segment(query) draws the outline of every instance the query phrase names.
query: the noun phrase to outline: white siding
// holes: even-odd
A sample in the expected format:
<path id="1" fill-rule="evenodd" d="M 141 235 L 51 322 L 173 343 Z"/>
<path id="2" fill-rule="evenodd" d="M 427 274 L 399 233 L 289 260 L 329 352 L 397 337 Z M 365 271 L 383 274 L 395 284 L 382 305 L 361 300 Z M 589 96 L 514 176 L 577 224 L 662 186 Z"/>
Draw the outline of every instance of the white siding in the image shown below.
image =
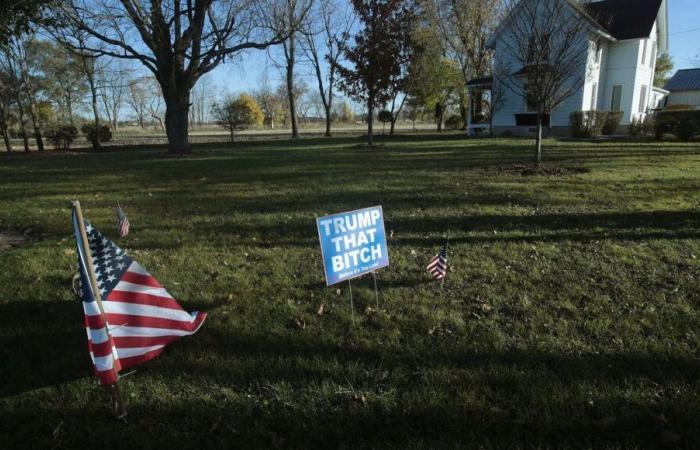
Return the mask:
<path id="1" fill-rule="evenodd" d="M 643 40 L 639 39 L 634 39 L 615 42 L 610 44 L 609 48 L 605 78 L 605 87 L 602 93 L 602 109 L 610 110 L 612 90 L 613 86 L 619 84 L 623 85 L 622 104 L 621 108 L 624 113 L 621 124 L 628 125 L 632 119 L 644 116 L 639 111 L 640 97 L 643 84 L 647 86 L 644 104 L 652 108 L 653 98 L 649 95 L 653 86 L 653 76 L 655 64 L 655 55 L 650 55 L 656 41 L 656 27 L 655 25 L 647 45 L 647 60 L 642 62 Z"/>
<path id="2" fill-rule="evenodd" d="M 624 41 L 614 42 L 610 44 L 608 53 L 604 87 L 601 91 L 601 110 L 610 110 L 611 106 L 613 85 L 623 85 L 622 96 L 622 104 L 621 109 L 623 112 L 622 124 L 629 124 L 633 107 L 634 91 L 636 79 L 637 60 L 639 56 L 640 46 L 640 40 L 628 40 Z"/>
<path id="3" fill-rule="evenodd" d="M 568 126 L 569 116 L 573 111 L 590 109 L 593 82 L 597 84 L 596 110 L 610 110 L 613 85 L 623 85 L 621 107 L 623 114 L 621 125 L 629 125 L 632 119 L 645 115 L 639 113 L 640 101 L 649 108 L 655 108 L 656 95 L 652 95 L 653 81 L 656 54 L 652 54 L 652 49 L 657 48 L 657 27 L 655 23 L 647 44 L 647 59 L 642 62 L 643 40 L 635 39 L 612 42 L 601 39 L 602 53 L 600 64 L 595 63 L 595 54 L 592 47 L 588 54 L 586 68 L 586 79 L 582 87 L 572 96 L 552 112 L 552 126 Z M 493 125 L 499 127 L 515 127 L 515 114 L 527 112 L 525 100 L 508 89 L 501 87 L 503 99 L 493 118 Z M 506 60 L 505 51 L 499 35 L 495 44 L 496 66 L 513 62 Z M 687 99 L 691 104 L 700 105 L 700 91 Z M 646 99 L 640 99 L 642 86 L 646 86 Z M 501 29 L 501 36 L 508 32 Z M 495 86 L 496 91 L 500 88 Z"/>
<path id="4" fill-rule="evenodd" d="M 676 105 L 687 105 L 692 106 L 696 108 L 700 108 L 700 90 L 696 90 L 692 91 L 680 91 L 672 92 L 668 95 L 668 99 L 667 106 Z"/>
<path id="5" fill-rule="evenodd" d="M 516 125 L 515 114 L 528 113 L 525 99 L 511 90 L 504 86 L 498 86 L 497 75 L 494 78 L 494 92 L 501 90 L 503 99 L 501 101 L 493 117 L 493 125 L 496 127 L 513 127 Z M 551 126 L 569 126 L 569 116 L 571 112 L 583 109 L 584 95 L 583 85 L 578 90 L 551 113 Z M 499 73 L 499 67 L 507 66 L 514 72 L 521 69 L 519 62 L 514 60 L 507 49 L 506 44 L 502 41 L 508 38 L 509 33 L 506 29 L 502 29 L 495 42 L 495 58 L 494 69 L 495 73 Z M 588 45 L 587 39 L 583 39 L 581 45 Z"/>
<path id="6" fill-rule="evenodd" d="M 591 36 L 591 45 L 588 58 L 586 72 L 587 73 L 583 91 L 583 97 L 582 110 L 590 110 L 593 103 L 593 109 L 597 110 L 606 108 L 600 104 L 601 93 L 604 86 L 605 81 L 604 77 L 607 64 L 608 45 L 608 41 L 597 36 Z M 600 62 L 596 62 L 596 48 L 594 44 L 595 40 L 599 40 L 599 44 L 601 48 L 601 55 Z M 596 98 L 592 99 L 594 84 L 597 84 L 596 94 Z"/>

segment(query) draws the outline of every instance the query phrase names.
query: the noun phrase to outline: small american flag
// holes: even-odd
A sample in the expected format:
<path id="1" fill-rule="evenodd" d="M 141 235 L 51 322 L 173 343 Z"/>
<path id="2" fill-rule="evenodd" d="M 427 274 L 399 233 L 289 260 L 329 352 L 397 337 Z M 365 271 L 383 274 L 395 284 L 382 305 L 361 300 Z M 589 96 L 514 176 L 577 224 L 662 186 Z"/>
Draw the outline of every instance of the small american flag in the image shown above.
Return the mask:
<path id="1" fill-rule="evenodd" d="M 446 276 L 448 268 L 447 261 L 447 244 L 444 244 L 441 249 L 439 253 L 431 260 L 427 267 L 427 271 L 433 275 L 437 279 L 442 279 Z"/>
<path id="2" fill-rule="evenodd" d="M 98 231 L 85 219 L 84 224 L 90 248 L 84 248 L 77 213 L 73 210 L 73 227 L 77 246 L 83 308 L 89 350 L 97 377 L 102 384 L 111 385 L 118 381 L 120 370 L 137 365 L 154 358 L 162 352 L 166 345 L 182 337 L 195 333 L 206 319 L 206 313 L 199 312 L 187 313 L 167 291 L 143 267 L 133 260 L 122 250 Z M 102 305 L 97 301 L 97 293 L 92 291 L 87 260 L 87 252 L 91 253 Z"/>
<path id="3" fill-rule="evenodd" d="M 129 232 L 129 228 L 130 224 L 127 216 L 119 205 L 116 209 L 117 217 L 117 223 L 118 233 L 120 237 L 125 237 Z"/>

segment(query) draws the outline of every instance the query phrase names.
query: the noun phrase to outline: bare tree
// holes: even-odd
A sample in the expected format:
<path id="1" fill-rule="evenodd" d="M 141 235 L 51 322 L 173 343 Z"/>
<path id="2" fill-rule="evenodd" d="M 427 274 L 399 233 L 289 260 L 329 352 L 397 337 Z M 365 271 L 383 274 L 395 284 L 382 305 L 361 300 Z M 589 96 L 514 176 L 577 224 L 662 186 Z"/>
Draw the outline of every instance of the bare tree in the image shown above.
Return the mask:
<path id="1" fill-rule="evenodd" d="M 117 61 L 111 61 L 109 65 L 105 65 L 99 68 L 97 73 L 98 77 L 99 96 L 101 98 L 104 110 L 111 127 L 114 130 L 118 129 L 121 108 L 124 102 L 128 87 L 128 83 L 126 82 L 127 74 L 129 69 L 121 64 Z"/>
<path id="2" fill-rule="evenodd" d="M 296 99 L 302 98 L 308 91 L 308 86 L 303 79 L 300 79 L 295 82 L 292 90 L 292 94 L 295 100 L 295 106 L 296 104 Z M 292 102 L 284 100 L 279 102 L 280 113 L 282 117 L 283 124 L 286 125 L 291 122 L 292 113 L 290 108 Z M 275 95 L 280 99 L 288 99 L 289 90 L 286 81 L 277 86 Z"/>
<path id="3" fill-rule="evenodd" d="M 285 7 L 285 14 L 282 28 L 286 30 L 287 39 L 282 42 L 282 46 L 284 61 L 283 67 L 285 74 L 285 79 L 287 91 L 289 117 L 292 131 L 292 138 L 296 139 L 300 137 L 298 124 L 297 109 L 298 98 L 295 88 L 295 69 L 297 53 L 298 24 L 302 24 L 305 22 L 313 0 L 281 0 Z"/>
<path id="4" fill-rule="evenodd" d="M 25 119 L 25 106 L 33 127 L 36 144 L 39 151 L 44 151 L 43 138 L 43 134 L 36 107 L 35 90 L 31 74 L 30 57 L 27 46 L 32 36 L 12 36 L 0 48 L 0 53 L 2 57 L 2 63 L 10 75 L 14 87 L 16 103 L 19 111 L 20 121 L 25 147 L 25 151 L 29 151 L 28 137 L 26 132 Z"/>
<path id="5" fill-rule="evenodd" d="M 463 81 L 463 87 L 458 94 L 460 99 L 460 110 L 465 126 L 467 122 L 467 84 L 471 79 L 487 75 L 491 71 L 492 53 L 485 47 L 488 41 L 501 21 L 505 2 L 504 0 L 430 0 L 425 3 L 425 10 L 430 22 L 439 35 L 447 56 L 458 63 Z"/>
<path id="6" fill-rule="evenodd" d="M 95 151 L 101 149 L 101 124 L 99 110 L 98 73 L 99 69 L 97 59 L 100 54 L 98 50 L 90 50 L 88 46 L 89 34 L 80 28 L 73 27 L 61 29 L 57 32 L 54 32 L 54 36 L 70 50 L 75 53 L 79 62 L 79 67 L 88 84 L 90 96 L 90 102 L 93 115 L 95 130 L 94 136 L 92 144 Z"/>
<path id="7" fill-rule="evenodd" d="M 149 76 L 144 79 L 145 89 L 146 95 L 144 105 L 144 110 L 147 116 L 156 122 L 161 131 L 167 131 L 165 122 L 163 118 L 163 109 L 164 103 L 160 85 L 155 78 Z M 167 109 L 166 111 L 166 119 L 167 117 Z"/>
<path id="8" fill-rule="evenodd" d="M 296 99 L 297 103 L 297 107 L 298 117 L 301 122 L 307 123 L 312 109 L 315 105 L 315 100 L 312 92 L 307 90 L 304 94 Z"/>
<path id="9" fill-rule="evenodd" d="M 84 44 L 72 39 L 66 40 L 68 45 L 104 55 L 140 61 L 154 75 L 162 90 L 165 104 L 165 126 L 171 153 L 189 153 L 188 132 L 191 89 L 203 75 L 211 71 L 228 57 L 249 49 L 263 49 L 282 42 L 299 26 L 297 22 L 281 29 L 274 25 L 285 23 L 276 0 L 247 1 L 243 0 L 106 0 L 64 0 L 52 11 L 61 16 L 58 22 L 88 33 L 92 39 Z"/>
<path id="10" fill-rule="evenodd" d="M 349 9 L 338 4 L 338 0 L 318 0 L 316 9 L 309 14 L 302 40 L 302 49 L 306 57 L 311 64 L 317 81 L 318 89 L 324 110 L 326 126 L 325 135 L 331 137 L 331 131 L 333 104 L 334 95 L 333 91 L 336 80 L 336 68 L 346 47 L 355 18 Z"/>
<path id="11" fill-rule="evenodd" d="M 264 115 L 264 121 L 269 124 L 270 128 L 274 130 L 275 119 L 283 114 L 285 100 L 272 90 L 268 81 L 267 76 L 264 75 L 260 88 L 254 92 L 254 98 L 260 106 Z"/>
<path id="12" fill-rule="evenodd" d="M 211 84 L 210 80 L 206 80 L 199 83 L 192 88 L 191 96 L 190 123 L 194 126 L 203 127 L 208 121 L 209 113 L 214 102 L 214 92 L 216 92 L 216 88 Z M 203 78 L 207 78 L 206 74 Z"/>
<path id="13" fill-rule="evenodd" d="M 143 129 L 145 126 L 146 106 L 148 97 L 148 93 L 146 91 L 146 83 L 149 77 L 141 77 L 130 80 L 128 83 L 128 94 L 126 100 L 127 104 L 132 108 L 136 116 L 139 126 Z"/>
<path id="14" fill-rule="evenodd" d="M 589 45 L 588 30 L 590 26 L 584 13 L 570 2 L 555 0 L 523 0 L 509 4 L 507 12 L 508 18 L 507 25 L 497 37 L 497 52 L 500 52 L 494 68 L 494 86 L 501 84 L 512 93 L 525 101 L 529 110 L 534 111 L 537 125 L 535 151 L 535 163 L 540 166 L 542 158 L 542 131 L 544 118 L 582 87 L 587 75 L 585 70 Z"/>

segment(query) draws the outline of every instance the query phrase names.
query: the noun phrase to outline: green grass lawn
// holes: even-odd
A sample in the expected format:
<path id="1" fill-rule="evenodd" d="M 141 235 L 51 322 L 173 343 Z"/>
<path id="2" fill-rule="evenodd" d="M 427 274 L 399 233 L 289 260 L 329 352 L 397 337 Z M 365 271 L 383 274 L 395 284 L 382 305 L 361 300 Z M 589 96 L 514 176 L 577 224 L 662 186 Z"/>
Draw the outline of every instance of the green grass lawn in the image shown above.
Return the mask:
<path id="1" fill-rule="evenodd" d="M 545 141 L 546 163 L 587 171 L 567 176 L 520 176 L 498 167 L 529 162 L 529 140 L 469 140 L 449 135 L 396 138 L 371 151 L 351 139 L 261 142 L 214 150 L 201 149 L 186 158 L 166 158 L 161 149 L 94 154 L 0 156 L 0 229 L 31 230 L 33 242 L 0 254 L 0 448 L 44 448 L 403 447 L 520 448 L 543 447 L 700 447 L 700 150 L 697 144 L 659 143 L 568 143 Z M 131 218 L 131 235 L 116 241 L 163 283 L 187 310 L 206 310 L 210 317 L 199 332 L 170 346 L 165 353 L 122 381 L 129 409 L 128 426 L 112 420 L 108 394 L 97 385 L 87 354 L 81 306 L 69 287 L 76 265 L 69 210 L 70 199 L 81 200 L 86 217 L 109 236 L 116 237 L 113 206 L 119 201 Z M 357 324 L 352 325 L 346 284 L 326 288 L 314 217 L 382 203 L 389 237 L 390 267 L 379 271 L 380 307 L 377 312 L 370 276 L 353 281 Z M 423 269 L 449 232 L 451 272 L 443 289 Z"/>

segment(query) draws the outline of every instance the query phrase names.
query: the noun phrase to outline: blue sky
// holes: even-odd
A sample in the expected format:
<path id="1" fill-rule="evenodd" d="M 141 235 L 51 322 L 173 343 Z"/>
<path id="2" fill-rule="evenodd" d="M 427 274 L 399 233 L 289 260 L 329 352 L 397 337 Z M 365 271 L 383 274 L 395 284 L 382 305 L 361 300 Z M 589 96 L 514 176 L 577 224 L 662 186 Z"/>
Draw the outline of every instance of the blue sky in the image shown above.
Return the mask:
<path id="1" fill-rule="evenodd" d="M 669 18 L 669 35 L 670 51 L 677 70 L 680 69 L 700 66 L 699 56 L 700 52 L 700 0 L 668 0 Z"/>
<path id="2" fill-rule="evenodd" d="M 669 18 L 669 34 L 670 52 L 675 64 L 675 69 L 680 69 L 700 66 L 700 13 L 700 0 L 668 0 Z M 283 77 L 280 71 L 269 61 L 268 54 L 275 55 L 277 50 L 272 50 L 268 53 L 264 51 L 254 51 L 241 55 L 217 68 L 209 76 L 209 81 L 215 83 L 220 92 L 237 92 L 250 91 L 258 88 L 266 73 L 270 85 L 274 87 L 282 81 Z M 310 88 L 315 88 L 309 68 L 302 65 L 297 69 L 300 76 L 307 75 Z"/>

